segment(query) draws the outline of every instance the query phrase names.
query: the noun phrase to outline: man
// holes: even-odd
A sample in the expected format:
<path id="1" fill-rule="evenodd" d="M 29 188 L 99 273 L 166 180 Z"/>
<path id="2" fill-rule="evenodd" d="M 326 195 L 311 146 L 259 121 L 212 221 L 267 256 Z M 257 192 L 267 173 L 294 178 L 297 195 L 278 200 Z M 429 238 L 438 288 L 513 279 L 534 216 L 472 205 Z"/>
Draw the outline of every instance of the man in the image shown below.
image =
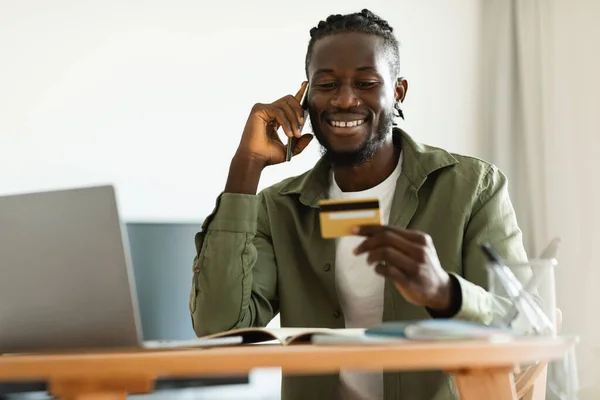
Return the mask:
<path id="1" fill-rule="evenodd" d="M 250 114 L 231 165 L 224 192 L 217 198 L 216 207 L 196 237 L 197 255 L 195 259 L 190 307 L 195 331 L 199 336 L 240 327 L 266 325 L 279 311 L 282 326 L 343 328 L 375 326 L 383 321 L 449 317 L 490 323 L 503 309 L 486 289 L 485 260 L 479 244 L 490 241 L 502 256 L 511 261 L 524 261 L 526 257 L 503 175 L 494 166 L 473 158 L 450 154 L 444 150 L 419 144 L 393 124 L 395 114 L 401 116 L 400 105 L 407 94 L 408 82 L 399 77 L 398 44 L 388 23 L 365 9 L 355 14 L 330 16 L 312 29 L 306 59 L 308 85 L 307 102 L 314 134 L 324 150 L 323 158 L 307 173 L 283 181 L 256 194 L 262 169 L 285 161 L 285 148 L 272 129 L 281 125 L 287 136 L 296 138 L 295 156 L 310 143 L 312 135 L 299 133 L 304 121 L 300 100 L 307 87 L 305 82 L 295 96 L 288 95 L 270 104 L 255 104 Z M 364 399 L 450 399 L 458 396 L 452 380 L 442 372 L 364 373 L 343 370 L 337 376 L 283 377 L 283 399 Z M 363 198 L 379 197 L 384 225 L 356 227 L 355 236 L 331 240 L 321 238 L 318 211 L 318 200 Z"/>

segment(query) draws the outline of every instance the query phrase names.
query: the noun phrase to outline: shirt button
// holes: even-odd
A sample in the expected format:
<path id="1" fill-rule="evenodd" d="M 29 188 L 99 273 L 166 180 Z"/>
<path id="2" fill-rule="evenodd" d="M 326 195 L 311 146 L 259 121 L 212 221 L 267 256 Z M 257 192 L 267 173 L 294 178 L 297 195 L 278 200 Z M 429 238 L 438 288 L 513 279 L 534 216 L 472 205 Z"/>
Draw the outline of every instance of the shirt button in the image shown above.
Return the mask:
<path id="1" fill-rule="evenodd" d="M 334 311 L 333 315 L 336 319 L 341 317 L 341 312 L 339 310 L 335 310 L 337 311 Z"/>
<path id="2" fill-rule="evenodd" d="M 324 270 L 325 271 L 327 272 L 331 270 L 331 265 L 332 264 L 328 263 L 326 265 L 325 263 Z"/>

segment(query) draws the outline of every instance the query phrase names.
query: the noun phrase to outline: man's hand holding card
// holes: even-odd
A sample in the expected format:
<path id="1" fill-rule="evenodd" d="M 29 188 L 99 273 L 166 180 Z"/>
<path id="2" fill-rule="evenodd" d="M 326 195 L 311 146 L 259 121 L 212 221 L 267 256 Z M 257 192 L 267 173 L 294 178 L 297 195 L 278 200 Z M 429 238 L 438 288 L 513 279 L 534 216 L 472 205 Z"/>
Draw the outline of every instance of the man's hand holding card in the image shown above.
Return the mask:
<path id="1" fill-rule="evenodd" d="M 375 265 L 375 272 L 394 281 L 396 287 L 406 300 L 416 305 L 424 306 L 440 314 L 453 314 L 455 306 L 456 291 L 461 287 L 456 288 L 449 274 L 442 268 L 431 237 L 424 233 L 382 224 L 378 199 L 326 200 L 320 202 L 320 215 L 321 233 L 323 238 L 334 238 L 352 235 L 364 236 L 365 240 L 354 250 L 354 255 L 368 254 L 367 261 L 369 265 Z"/>

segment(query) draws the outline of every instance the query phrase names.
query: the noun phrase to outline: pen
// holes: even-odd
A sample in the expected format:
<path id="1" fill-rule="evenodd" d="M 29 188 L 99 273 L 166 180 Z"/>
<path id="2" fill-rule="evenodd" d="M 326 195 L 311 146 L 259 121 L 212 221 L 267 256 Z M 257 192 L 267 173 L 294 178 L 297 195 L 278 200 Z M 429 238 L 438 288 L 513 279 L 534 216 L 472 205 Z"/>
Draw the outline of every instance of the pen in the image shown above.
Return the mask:
<path id="1" fill-rule="evenodd" d="M 539 307 L 530 293 L 526 291 L 521 283 L 504 262 L 496 250 L 488 242 L 480 246 L 482 251 L 493 265 L 493 270 L 503 287 L 506 291 L 513 306 L 507 312 L 501 323 L 509 327 L 521 312 L 526 316 L 533 329 L 537 333 L 541 333 L 548 330 L 553 330 L 553 326 L 547 316 Z"/>

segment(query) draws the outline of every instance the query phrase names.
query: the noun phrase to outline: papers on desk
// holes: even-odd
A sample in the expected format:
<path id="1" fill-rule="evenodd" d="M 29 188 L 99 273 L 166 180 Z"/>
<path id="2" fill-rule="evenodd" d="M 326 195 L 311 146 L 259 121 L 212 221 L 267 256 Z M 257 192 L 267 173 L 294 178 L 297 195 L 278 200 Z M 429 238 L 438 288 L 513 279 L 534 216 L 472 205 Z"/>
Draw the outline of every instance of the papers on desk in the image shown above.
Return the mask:
<path id="1" fill-rule="evenodd" d="M 496 342 L 513 340 L 517 335 L 512 331 L 508 329 L 489 326 L 473 322 L 447 319 L 436 319 L 432 320 L 400 321 L 389 321 L 382 324 L 365 330 L 364 334 L 358 335 L 337 335 L 333 334 L 323 335 L 314 335 L 311 340 L 312 344 L 329 345 L 391 345 L 405 343 L 411 341 L 483 340 Z"/>
<path id="2" fill-rule="evenodd" d="M 242 328 L 219 333 L 188 341 L 177 341 L 169 342 L 159 341 L 151 343 L 145 342 L 146 348 L 201 347 L 210 347 L 240 345 L 286 345 L 307 344 L 332 345 L 392 345 L 414 340 L 440 341 L 449 340 L 478 340 L 499 341 L 511 340 L 517 335 L 507 328 L 492 327 L 477 323 L 465 321 L 446 319 L 434 319 L 430 320 L 400 321 L 388 321 L 368 329 L 293 328 Z"/>
<path id="3" fill-rule="evenodd" d="M 199 338 L 186 340 L 161 340 L 147 341 L 143 342 L 143 348 L 150 349 L 160 349 L 183 348 L 206 347 L 216 347 L 236 345 L 241 344 L 244 339 L 240 336 L 229 336 L 227 337 L 204 339 Z"/>
<path id="4" fill-rule="evenodd" d="M 315 345 L 369 345 L 395 345 L 407 342 L 408 340 L 403 338 L 368 335 L 363 333 L 359 335 L 327 335 L 317 334 L 312 336 L 311 343 Z"/>
<path id="5" fill-rule="evenodd" d="M 365 334 L 368 336 L 389 337 L 403 338 L 413 340 L 473 340 L 477 339 L 494 340 L 511 340 L 515 338 L 516 334 L 508 328 L 495 327 L 468 321 L 445 319 L 433 319 L 431 320 L 405 321 L 390 321 L 366 330 Z"/>

